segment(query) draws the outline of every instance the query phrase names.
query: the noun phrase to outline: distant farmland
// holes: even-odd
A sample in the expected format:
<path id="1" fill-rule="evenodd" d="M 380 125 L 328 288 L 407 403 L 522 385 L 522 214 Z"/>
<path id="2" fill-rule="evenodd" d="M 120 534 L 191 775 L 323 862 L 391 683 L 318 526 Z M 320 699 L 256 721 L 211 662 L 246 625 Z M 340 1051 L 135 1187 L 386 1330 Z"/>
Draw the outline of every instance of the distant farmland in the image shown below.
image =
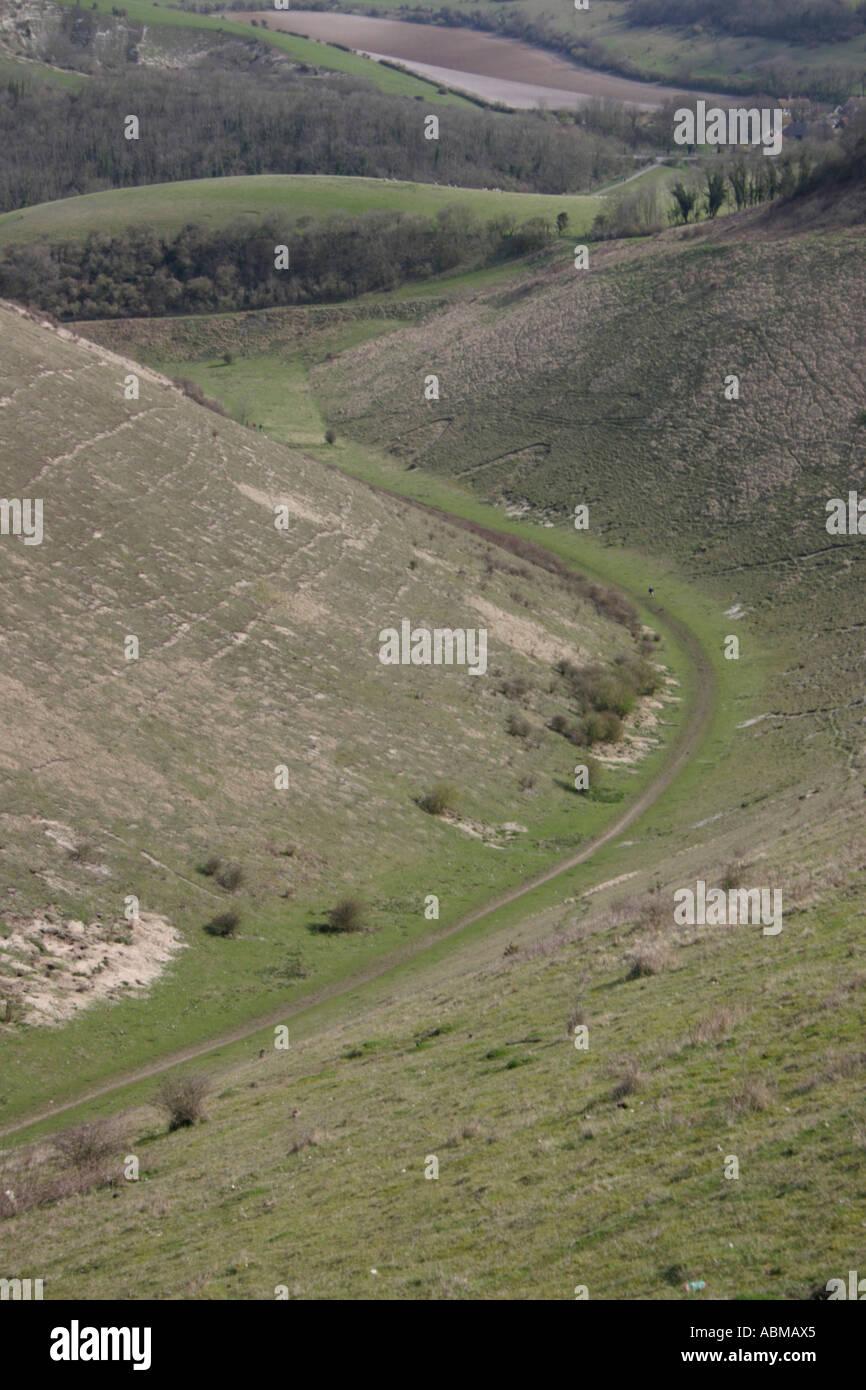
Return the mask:
<path id="1" fill-rule="evenodd" d="M 606 72 L 598 72 L 549 51 L 520 41 L 463 28 L 454 28 L 348 14 L 328 14 L 304 12 L 277 13 L 263 10 L 255 13 L 235 12 L 231 18 L 268 23 L 268 27 L 326 41 L 348 45 L 357 51 L 392 59 L 423 72 L 428 68 L 451 70 L 454 85 L 491 100 L 513 105 L 508 88 L 517 83 L 537 90 L 539 105 L 555 106 L 557 90 L 563 107 L 593 100 L 615 100 L 649 109 L 660 107 L 682 89 L 638 81 Z M 471 89 L 465 81 L 474 78 Z M 441 78 L 447 82 L 447 71 Z"/>

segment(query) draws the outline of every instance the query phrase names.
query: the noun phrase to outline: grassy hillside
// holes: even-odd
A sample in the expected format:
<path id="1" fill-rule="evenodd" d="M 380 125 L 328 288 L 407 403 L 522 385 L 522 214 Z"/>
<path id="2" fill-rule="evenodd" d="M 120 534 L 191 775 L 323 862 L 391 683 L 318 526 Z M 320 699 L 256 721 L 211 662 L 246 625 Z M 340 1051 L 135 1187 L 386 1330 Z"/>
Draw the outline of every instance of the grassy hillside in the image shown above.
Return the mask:
<path id="1" fill-rule="evenodd" d="M 588 231 L 601 203 L 594 196 L 529 194 L 473 189 L 375 179 L 306 175 L 259 175 L 185 181 L 114 190 L 34 206 L 0 215 L 0 243 L 83 239 L 92 231 L 111 233 L 137 223 L 147 223 L 161 232 L 175 232 L 192 220 L 209 227 L 221 227 L 243 217 L 258 218 L 275 211 L 295 216 L 324 216 L 337 211 L 353 214 L 380 209 L 433 214 L 442 207 L 459 204 L 484 219 L 510 214 L 520 222 L 542 215 L 553 221 L 560 212 L 566 212 L 576 236 Z"/>
<path id="2" fill-rule="evenodd" d="M 824 494 L 858 480 L 865 433 L 856 325 L 864 304 L 862 240 L 856 231 L 803 236 L 788 228 L 761 242 L 737 219 L 667 234 L 655 242 L 592 247 L 589 271 L 576 271 L 567 257 L 519 277 L 509 290 L 497 285 L 446 305 L 438 315 L 342 357 L 336 369 L 322 368 L 313 379 L 334 425 L 361 438 L 386 444 L 406 462 L 462 479 L 481 496 L 560 515 L 571 509 L 576 484 L 594 505 L 593 531 L 616 543 L 638 540 L 650 550 L 664 550 L 671 532 L 681 538 L 681 556 L 699 575 L 748 561 L 766 561 L 826 544 Z M 437 362 L 443 398 L 433 410 L 418 406 L 405 387 L 422 362 Z M 725 377 L 740 378 L 740 400 L 725 400 Z M 503 431 L 511 444 L 507 453 L 500 448 Z"/>
<path id="3" fill-rule="evenodd" d="M 205 1125 L 170 1135 L 153 1108 L 140 1103 L 123 1116 L 119 1153 L 139 1156 L 141 1178 L 4 1221 L 7 1264 L 44 1273 L 46 1298 L 273 1299 L 280 1285 L 295 1299 L 573 1299 L 575 1285 L 587 1284 L 591 1300 L 682 1299 L 685 1279 L 707 1281 L 699 1300 L 802 1299 L 852 1265 L 862 1244 L 862 937 L 863 897 L 842 896 L 822 913 L 805 912 L 771 951 L 751 931 L 691 933 L 675 942 L 667 969 L 645 979 L 627 979 L 646 876 L 590 898 L 578 891 L 554 911 L 450 954 L 423 975 L 390 980 L 310 1037 L 292 1027 L 289 1051 L 275 1052 L 272 1035 L 249 1041 L 241 1057 L 223 1058 Z M 589 1051 L 577 1051 L 568 1028 L 578 1009 L 589 1028 Z M 25 1175 L 7 1164 L 3 1177 L 24 1193 Z M 728 1155 L 739 1156 L 739 1180 L 723 1177 Z M 424 1180 L 431 1155 L 439 1159 L 439 1180 Z"/>
<path id="4" fill-rule="evenodd" d="M 58 1062 L 56 1039 L 26 1011 L 4 1027 L 3 1119 L 40 1096 L 60 1096 L 120 1067 L 202 1039 L 301 993 L 314 992 L 455 922 L 463 913 L 557 861 L 606 824 L 626 796 L 645 787 L 682 717 L 664 682 L 652 706 L 639 705 L 599 787 L 587 799 L 573 792 L 574 746 L 545 726 L 555 713 L 568 714 L 571 696 L 554 666 L 562 658 L 606 661 L 638 650 L 629 628 L 605 615 L 606 596 L 370 492 L 315 459 L 194 404 L 163 379 L 141 368 L 139 399 L 124 399 L 130 362 L 6 309 L 2 312 L 6 495 L 44 498 L 44 540 L 37 546 L 4 536 L 3 811 L 5 1001 L 51 971 L 17 939 L 23 925 L 44 915 L 92 924 L 98 941 L 136 946 L 122 917 L 127 894 L 182 933 L 183 945 L 149 995 L 81 1012 L 67 1028 L 72 1042 Z M 436 627 L 488 628 L 488 674 L 475 678 L 463 667 L 384 667 L 379 661 L 379 632 L 406 619 Z M 87 1003 L 117 993 L 112 949 L 95 971 L 77 965 L 74 959 L 49 968 Z M 321 933 L 326 912 L 346 893 L 364 900 L 369 931 L 342 937 Z M 453 785 L 451 818 L 427 814 L 417 802 L 442 780 Z M 240 912 L 239 941 L 215 940 L 202 930 L 215 913 Z M 212 857 L 241 867 L 244 879 L 233 891 L 199 869 Z M 333 457 L 311 405 L 295 442 L 321 445 L 321 459 Z M 423 915 L 430 892 L 441 898 L 439 924 Z M 288 530 L 275 529 L 275 505 L 286 506 Z M 124 658 L 129 635 L 139 639 L 138 659 Z M 289 788 L 274 788 L 279 767 L 287 768 Z"/>
<path id="5" fill-rule="evenodd" d="M 499 780 L 509 744 L 494 745 L 494 720 L 427 700 L 423 743 L 378 683 L 379 731 L 355 724 L 360 680 L 340 634 L 364 622 L 376 578 L 407 562 L 422 515 L 324 470 L 291 446 L 331 425 L 336 445 L 308 444 L 319 460 L 475 521 L 489 520 L 636 592 L 657 591 L 642 615 L 665 631 L 664 658 L 686 677 L 661 719 L 678 721 L 701 699 L 679 638 L 693 632 L 713 663 L 713 721 L 683 772 L 649 811 L 584 864 L 351 994 L 291 1012 L 305 986 L 272 999 L 290 1021 L 290 1048 L 276 1051 L 272 1026 L 197 1063 L 214 1077 L 206 1124 L 168 1135 L 148 1080 L 83 1107 L 73 1117 L 122 1114 L 110 1174 L 126 1153 L 141 1157 L 140 1182 L 100 1182 L 69 1172 L 42 1139 L 5 1155 L 2 1186 L 21 1195 L 2 1223 L 12 1271 L 44 1270 L 47 1297 L 273 1298 L 280 1285 L 294 1298 L 572 1298 L 579 1283 L 596 1299 L 682 1299 L 685 1280 L 705 1280 L 700 1299 L 805 1299 L 856 1264 L 862 1247 L 866 856 L 864 852 L 863 537 L 827 534 L 825 501 L 865 487 L 858 339 L 864 304 L 861 228 L 807 230 L 746 217 L 718 228 L 593 249 L 589 272 L 552 260 L 365 304 L 160 323 L 92 325 L 105 342 L 192 374 L 239 413 L 258 410 L 274 443 L 215 418 L 220 471 L 198 467 L 182 412 L 151 420 L 134 477 L 144 511 L 123 567 L 101 572 L 109 595 L 136 597 L 137 541 L 160 517 L 195 516 L 160 551 L 161 588 L 177 595 L 170 614 L 137 599 L 168 641 L 197 602 L 202 621 L 167 654 L 188 667 L 143 674 L 180 730 L 194 678 L 196 725 L 174 766 L 190 765 L 189 740 L 207 738 L 226 771 L 209 798 L 168 808 L 168 772 L 140 814 L 151 845 L 166 826 L 177 844 L 197 808 L 203 846 L 228 824 L 236 840 L 268 825 L 268 803 L 243 799 L 248 770 L 213 732 L 242 708 L 236 683 L 251 670 L 248 721 L 266 692 L 274 708 L 249 745 L 256 766 L 272 761 L 273 726 L 284 740 L 308 731 L 316 682 L 307 667 L 304 703 L 251 654 L 270 617 L 225 613 L 214 646 L 247 629 L 218 692 L 203 680 L 214 600 L 186 570 L 203 535 L 215 549 L 208 568 L 242 583 L 261 562 L 262 544 L 236 504 L 234 541 L 225 486 L 260 471 L 317 513 L 335 514 L 357 544 L 333 566 L 328 526 L 311 524 L 291 574 L 342 622 L 316 634 L 330 737 L 343 726 L 365 796 L 343 793 L 339 867 L 376 842 L 381 865 L 400 837 L 374 747 L 378 736 L 427 776 L 426 751 L 463 716 L 458 765 L 480 822 L 503 824 L 516 764 Z M 82 379 L 80 348 L 30 326 L 15 352 L 26 363 L 12 399 L 51 404 L 52 455 L 71 478 Z M 673 892 L 697 881 L 782 891 L 784 929 L 676 925 Z M 422 540 L 425 594 L 440 580 L 464 604 L 484 575 L 467 536 L 431 518 Z M 87 664 L 64 646 L 65 701 L 104 664 L 103 587 L 93 593 Z M 326 797 L 307 779 L 301 843 L 333 822 L 337 756 L 320 736 Z M 93 488 L 110 508 L 126 445 L 101 420 Z M 392 879 L 405 915 L 407 868 L 444 863 L 421 820 Z M 47 589 L 15 590 L 15 631 L 40 621 Z M 462 868 L 489 892 L 489 861 L 512 853 L 474 845 Z M 180 458 L 155 497 L 142 470 L 169 447 Z M 39 807 L 74 805 L 76 787 L 41 777 Z M 549 577 L 534 590 L 535 622 L 560 622 Z M 312 936 L 300 955 L 327 979 L 322 955 L 335 943 Z M 26 1208 L 58 1178 L 77 1198 Z M 442 400 L 425 403 L 416 383 L 434 369 Z M 570 515 L 579 501 L 590 505 L 590 533 L 575 533 Z M 638 788 L 653 770 L 653 757 L 618 775 Z M 122 824 L 115 785 L 99 771 L 101 795 Z M 44 829 L 10 824 L 32 854 Z M 154 1031 L 166 1022 L 157 987 L 146 1013 Z M 493 568 L 503 609 L 514 578 Z M 724 378 L 739 375 L 740 400 L 724 400 Z M 470 763 L 473 727 L 490 755 Z M 79 1055 L 62 1081 L 68 1090 L 83 1073 Z M 85 619 L 76 611 L 63 630 L 78 637 Z M 598 642 L 628 641 L 602 623 Z M 588 1050 L 575 1048 L 574 1028 L 586 1026 Z M 133 1005 L 112 1011 L 129 1028 Z M 215 725 L 198 727 L 216 698 Z M 159 906 L 175 909 L 164 879 Z"/>
<path id="6" fill-rule="evenodd" d="M 732 220 L 714 232 L 666 234 L 655 243 L 594 249 L 589 273 L 553 264 L 510 290 L 481 290 L 412 326 L 406 325 L 311 372 L 325 418 L 340 431 L 387 448 L 396 465 L 459 481 L 478 495 L 563 525 L 577 500 L 590 505 L 591 536 L 606 549 L 637 546 L 708 590 L 743 623 L 746 663 L 763 651 L 776 670 L 761 699 L 762 792 L 793 779 L 792 764 L 801 757 L 820 784 L 826 766 L 845 765 L 856 802 L 862 770 L 862 633 L 858 608 L 865 560 L 859 536 L 828 536 L 826 502 L 864 487 L 863 441 L 866 431 L 857 327 L 865 309 L 862 238 L 855 231 L 799 234 L 789 227 L 760 242 L 751 222 Z M 436 361 L 443 387 L 438 410 L 422 412 L 414 407 L 405 389 L 419 361 Z M 740 377 L 740 400 L 725 400 L 725 377 Z"/>

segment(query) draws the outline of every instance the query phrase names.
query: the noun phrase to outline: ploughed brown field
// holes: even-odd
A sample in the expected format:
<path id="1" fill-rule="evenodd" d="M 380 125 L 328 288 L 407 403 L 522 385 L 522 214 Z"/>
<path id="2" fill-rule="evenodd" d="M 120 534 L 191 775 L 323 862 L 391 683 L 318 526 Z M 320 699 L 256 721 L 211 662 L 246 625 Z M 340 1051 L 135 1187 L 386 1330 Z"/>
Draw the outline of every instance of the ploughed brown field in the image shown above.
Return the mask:
<path id="1" fill-rule="evenodd" d="M 639 82 L 580 66 L 556 54 L 516 40 L 493 36 L 462 28 L 452 28 L 345 14 L 264 10 L 232 12 L 227 17 L 237 21 L 267 20 L 268 27 L 330 42 L 337 42 L 370 55 L 397 60 L 418 73 L 492 101 L 501 101 L 511 106 L 576 106 L 593 99 L 611 99 L 651 109 L 679 93 L 677 88 Z M 718 93 L 691 94 L 722 100 Z"/>

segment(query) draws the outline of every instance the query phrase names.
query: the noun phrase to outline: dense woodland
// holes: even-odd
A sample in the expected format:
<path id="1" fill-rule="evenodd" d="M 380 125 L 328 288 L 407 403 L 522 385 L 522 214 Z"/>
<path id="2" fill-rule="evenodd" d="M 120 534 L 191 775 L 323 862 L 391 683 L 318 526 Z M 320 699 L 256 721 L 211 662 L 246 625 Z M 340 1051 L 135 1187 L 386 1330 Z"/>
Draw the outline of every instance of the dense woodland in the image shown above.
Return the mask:
<path id="1" fill-rule="evenodd" d="M 177 180 L 265 173 L 354 175 L 431 182 L 446 185 L 555 193 L 583 191 L 632 168 L 631 158 L 617 137 L 530 113 L 501 114 L 470 107 L 436 107 L 441 129 L 438 141 L 424 138 L 425 103 L 383 94 L 358 79 L 316 76 L 292 70 L 276 74 L 198 68 L 184 71 L 182 82 L 165 73 L 131 67 L 121 77 L 99 77 L 74 92 L 12 78 L 0 92 L 0 209 L 6 211 L 44 201 L 111 188 Z M 140 139 L 124 139 L 124 118 L 130 113 L 139 116 Z"/>
<path id="2" fill-rule="evenodd" d="M 8 246 L 0 256 L 0 295 L 47 311 L 61 319 L 124 317 L 236 310 L 341 300 L 367 292 L 394 289 L 403 283 L 461 267 L 485 265 L 543 247 L 554 234 L 544 219 L 532 219 L 518 228 L 509 217 L 485 223 L 475 220 L 463 206 L 443 208 L 434 218 L 389 211 L 369 212 L 356 217 L 337 215 L 318 221 L 303 217 L 290 226 L 276 218 L 253 226 L 240 222 L 216 232 L 191 223 L 174 237 L 162 237 L 148 226 L 132 226 L 117 236 L 92 232 L 84 242 L 49 246 Z M 278 267 L 278 247 L 287 247 L 288 267 Z"/>

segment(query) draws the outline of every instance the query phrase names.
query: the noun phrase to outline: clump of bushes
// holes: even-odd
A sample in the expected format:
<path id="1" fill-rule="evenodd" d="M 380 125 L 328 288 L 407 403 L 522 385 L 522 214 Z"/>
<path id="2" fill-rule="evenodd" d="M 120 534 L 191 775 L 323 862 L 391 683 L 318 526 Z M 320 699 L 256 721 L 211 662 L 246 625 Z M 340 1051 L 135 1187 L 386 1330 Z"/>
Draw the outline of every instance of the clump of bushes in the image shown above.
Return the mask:
<path id="1" fill-rule="evenodd" d="M 190 399 L 196 403 L 222 416 L 226 416 L 226 410 L 217 400 L 206 396 L 202 388 L 193 380 L 186 378 L 172 378 L 172 384 Z"/>
<path id="2" fill-rule="evenodd" d="M 454 813 L 457 794 L 452 784 L 441 780 L 435 784 L 431 790 L 419 799 L 419 806 L 429 814 L 436 816 L 442 815 L 447 811 Z"/>
<path id="3" fill-rule="evenodd" d="M 721 878 L 721 886 L 726 892 L 740 887 L 743 883 L 746 866 L 742 858 L 738 857 L 730 862 L 726 867 Z"/>
<path id="4" fill-rule="evenodd" d="M 499 688 L 500 693 L 510 700 L 524 701 L 528 696 L 530 687 L 527 681 L 521 678 L 503 680 Z"/>
<path id="5" fill-rule="evenodd" d="M 69 851 L 69 858 L 77 862 L 84 863 L 93 863 L 97 861 L 99 856 L 97 848 L 88 840 L 83 840 L 76 843 Z"/>
<path id="6" fill-rule="evenodd" d="M 90 1168 L 118 1151 L 120 1144 L 120 1140 L 113 1124 L 109 1121 L 95 1121 L 84 1123 L 61 1132 L 53 1138 L 52 1143 L 59 1155 L 76 1169 Z"/>
<path id="7" fill-rule="evenodd" d="M 339 901 L 327 914 L 328 930 L 339 933 L 350 933 L 364 930 L 365 924 L 365 915 L 363 905 L 357 898 L 347 897 Z"/>
<path id="8" fill-rule="evenodd" d="M 618 1078 L 612 1090 L 611 1097 L 614 1101 L 623 1100 L 626 1096 L 633 1095 L 642 1088 L 645 1083 L 645 1078 L 637 1059 L 631 1058 L 621 1065 L 618 1072 Z"/>
<path id="9" fill-rule="evenodd" d="M 671 952 L 665 943 L 660 940 L 650 940 L 645 942 L 631 953 L 628 958 L 629 968 L 627 978 L 631 980 L 652 976 L 660 973 L 670 965 L 672 960 Z"/>
<path id="10" fill-rule="evenodd" d="M 509 735 L 524 739 L 528 739 L 532 731 L 532 727 L 528 720 L 521 716 L 513 714 L 508 717 L 506 724 L 506 730 Z"/>
<path id="11" fill-rule="evenodd" d="M 233 911 L 229 911 L 218 915 L 205 925 L 205 929 L 210 935 L 223 938 L 230 938 L 235 936 L 240 922 L 239 914 Z"/>
<path id="12" fill-rule="evenodd" d="M 605 200 L 605 205 L 596 218 L 592 230 L 593 240 L 650 235 L 663 229 L 665 225 L 664 211 L 658 191 L 653 186 L 640 183 L 636 189 L 627 190 L 615 200 Z"/>
<path id="13" fill-rule="evenodd" d="M 214 877 L 217 883 L 228 891 L 233 892 L 243 883 L 244 877 L 243 870 L 239 865 L 225 861 L 218 857 L 211 855 L 200 867 L 200 872 L 206 876 Z"/>
<path id="14" fill-rule="evenodd" d="M 554 731 L 561 734 L 570 742 L 582 749 L 591 747 L 599 743 L 616 743 L 621 739 L 623 730 L 622 719 L 612 711 L 606 710 L 593 712 L 576 720 L 570 721 L 560 715 L 553 716 L 548 726 Z"/>
<path id="15" fill-rule="evenodd" d="M 210 1089 L 210 1079 L 202 1074 L 188 1074 L 180 1077 L 167 1077 L 162 1083 L 155 1097 L 155 1104 L 168 1115 L 170 1132 L 199 1123 L 205 1118 L 205 1101 Z"/>
<path id="16" fill-rule="evenodd" d="M 233 864 L 224 864 L 217 872 L 215 876 L 217 882 L 228 891 L 233 892 L 243 883 L 243 872 L 239 865 Z"/>
<path id="17" fill-rule="evenodd" d="M 638 698 L 653 693 L 658 686 L 658 674 L 651 664 L 638 655 L 628 656 L 622 655 L 609 668 L 597 662 L 581 667 L 564 657 L 557 665 L 557 670 L 567 683 L 570 698 L 576 706 L 578 717 L 572 721 L 558 714 L 550 720 L 549 727 L 578 746 L 590 747 L 598 743 L 617 743 L 623 736 L 623 720 L 634 708 Z"/>
<path id="18" fill-rule="evenodd" d="M 597 662 L 581 668 L 565 658 L 556 667 L 568 684 L 570 694 L 580 711 L 612 711 L 622 718 L 632 712 L 638 697 L 653 694 L 658 685 L 658 674 L 652 665 L 641 657 L 620 655 L 609 668 Z"/>
<path id="19" fill-rule="evenodd" d="M 733 1099 L 733 1109 L 735 1113 L 750 1113 L 763 1111 L 769 1107 L 772 1102 L 772 1096 L 768 1087 L 760 1078 L 748 1077 L 744 1080 L 742 1089 Z"/>

